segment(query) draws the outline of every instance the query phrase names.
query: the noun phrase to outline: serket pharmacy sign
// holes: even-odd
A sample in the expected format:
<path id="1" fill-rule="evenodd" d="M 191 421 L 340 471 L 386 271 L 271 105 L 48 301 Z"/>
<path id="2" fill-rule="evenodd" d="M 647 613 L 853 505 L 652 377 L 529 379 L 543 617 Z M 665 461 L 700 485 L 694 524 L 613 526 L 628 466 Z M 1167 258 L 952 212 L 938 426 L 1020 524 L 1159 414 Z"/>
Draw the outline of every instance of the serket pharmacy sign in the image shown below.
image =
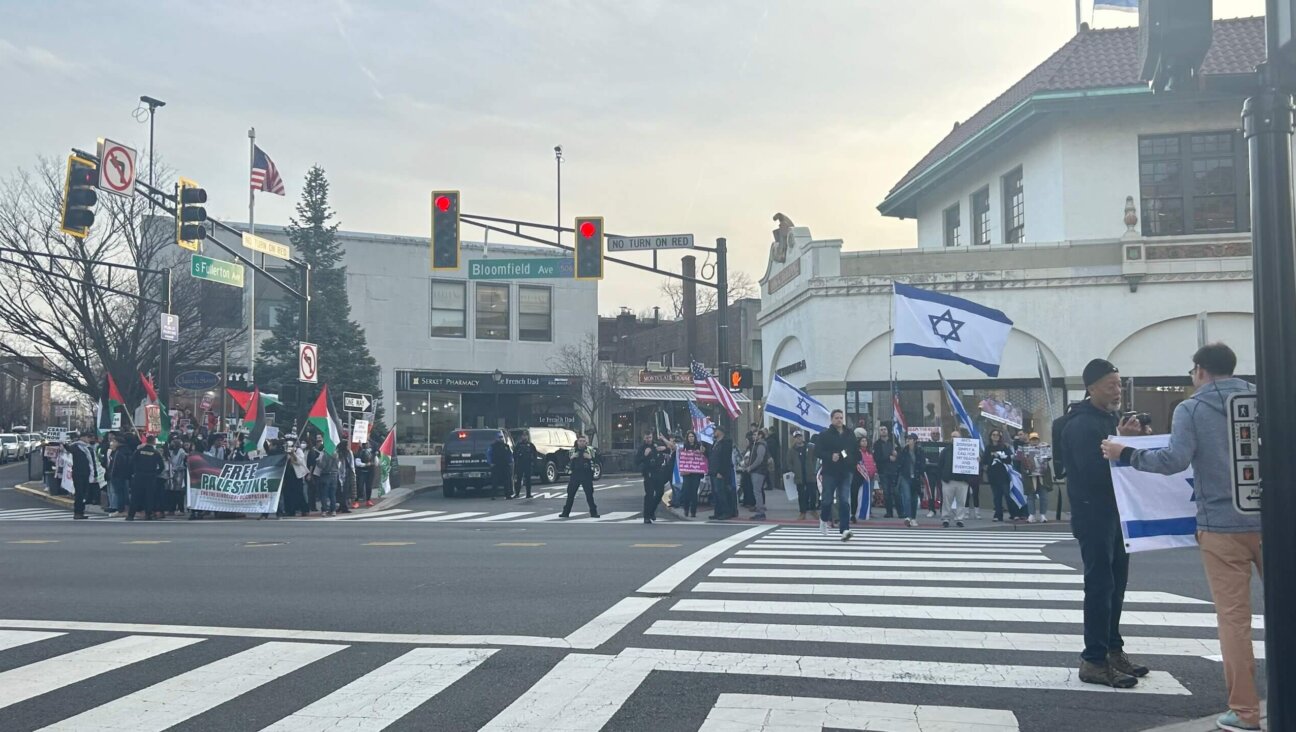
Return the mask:
<path id="1" fill-rule="evenodd" d="M 483 373 L 438 371 L 397 371 L 397 387 L 401 390 L 424 391 L 532 393 L 537 392 L 567 393 L 579 389 L 581 379 L 576 376 L 540 374 Z"/>

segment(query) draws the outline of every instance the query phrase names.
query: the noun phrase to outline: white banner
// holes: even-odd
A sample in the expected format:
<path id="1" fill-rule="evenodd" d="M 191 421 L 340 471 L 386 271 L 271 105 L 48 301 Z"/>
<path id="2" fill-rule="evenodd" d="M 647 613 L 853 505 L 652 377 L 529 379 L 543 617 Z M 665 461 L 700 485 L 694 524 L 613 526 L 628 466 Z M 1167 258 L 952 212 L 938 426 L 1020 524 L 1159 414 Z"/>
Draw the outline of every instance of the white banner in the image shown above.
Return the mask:
<path id="1" fill-rule="evenodd" d="M 952 472 L 956 475 L 980 475 L 980 462 L 981 444 L 979 440 L 972 438 L 954 438 L 953 443 L 953 463 Z"/>
<path id="2" fill-rule="evenodd" d="M 222 461 L 204 454 L 188 456 L 189 487 L 187 493 L 187 505 L 191 510 L 242 513 L 276 513 L 279 504 L 281 483 L 287 463 L 287 455 L 281 454 L 248 461 Z"/>
<path id="3" fill-rule="evenodd" d="M 1139 471 L 1127 464 L 1111 463 L 1111 472 L 1126 550 L 1131 553 L 1152 550 L 1196 546 L 1196 504 L 1193 498 L 1194 489 L 1192 469 L 1171 476 Z M 1166 447 L 1169 443 L 1169 435 L 1113 437 L 1108 438 L 1127 446 L 1141 449 Z"/>

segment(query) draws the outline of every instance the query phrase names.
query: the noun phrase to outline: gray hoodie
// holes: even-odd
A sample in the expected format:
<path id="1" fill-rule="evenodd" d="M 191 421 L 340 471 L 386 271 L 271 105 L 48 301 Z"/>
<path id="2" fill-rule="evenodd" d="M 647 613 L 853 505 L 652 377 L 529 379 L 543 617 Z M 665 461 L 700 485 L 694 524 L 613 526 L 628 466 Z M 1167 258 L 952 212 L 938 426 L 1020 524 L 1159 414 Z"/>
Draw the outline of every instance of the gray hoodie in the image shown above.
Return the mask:
<path id="1" fill-rule="evenodd" d="M 1198 529 L 1218 533 L 1261 532 L 1260 514 L 1242 514 L 1235 510 L 1233 503 L 1230 440 L 1225 405 L 1227 398 L 1234 393 L 1250 393 L 1255 388 L 1243 380 L 1230 377 L 1208 383 L 1199 388 L 1193 396 L 1179 404 L 1174 411 L 1171 438 L 1168 447 L 1134 450 L 1129 462 L 1138 470 L 1170 475 L 1185 470 L 1189 465 L 1193 467 Z"/>

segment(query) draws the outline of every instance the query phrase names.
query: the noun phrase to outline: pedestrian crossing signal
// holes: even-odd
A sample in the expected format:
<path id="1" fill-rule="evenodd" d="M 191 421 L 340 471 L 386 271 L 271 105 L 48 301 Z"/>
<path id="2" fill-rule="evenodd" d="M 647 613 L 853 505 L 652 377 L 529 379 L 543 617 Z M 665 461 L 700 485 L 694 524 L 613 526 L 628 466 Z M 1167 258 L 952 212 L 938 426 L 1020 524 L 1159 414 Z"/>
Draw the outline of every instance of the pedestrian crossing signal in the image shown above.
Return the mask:
<path id="1" fill-rule="evenodd" d="M 431 267 L 432 271 L 445 270 L 457 270 L 460 266 L 461 242 L 460 237 L 460 191 L 443 190 L 432 192 L 432 238 Z"/>
<path id="2" fill-rule="evenodd" d="M 728 371 L 728 388 L 732 391 L 741 391 L 752 387 L 752 369 L 747 367 L 730 367 Z"/>
<path id="3" fill-rule="evenodd" d="M 576 242 L 575 251 L 575 279 L 602 279 L 604 274 L 604 219 L 600 217 L 578 217 L 575 221 Z"/>
<path id="4" fill-rule="evenodd" d="M 97 184 L 97 165 L 93 161 L 74 154 L 68 157 L 61 215 L 61 231 L 76 238 L 83 239 L 88 236 L 89 230 L 95 219 L 94 207 L 97 203 L 97 194 L 94 189 Z"/>

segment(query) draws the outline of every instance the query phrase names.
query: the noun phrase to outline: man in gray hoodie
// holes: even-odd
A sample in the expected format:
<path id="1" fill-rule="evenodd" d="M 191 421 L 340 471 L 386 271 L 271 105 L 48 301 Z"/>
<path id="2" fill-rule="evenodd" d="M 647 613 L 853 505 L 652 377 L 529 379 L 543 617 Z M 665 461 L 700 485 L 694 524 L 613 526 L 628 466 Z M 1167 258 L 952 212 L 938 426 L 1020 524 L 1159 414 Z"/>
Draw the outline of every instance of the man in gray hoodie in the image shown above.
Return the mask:
<path id="1" fill-rule="evenodd" d="M 1166 448 L 1134 449 L 1111 440 L 1102 442 L 1104 455 L 1110 460 L 1119 460 L 1141 471 L 1172 475 L 1192 465 L 1197 509 L 1197 536 L 1206 573 L 1216 608 L 1225 679 L 1229 695 L 1229 710 L 1216 721 L 1221 730 L 1260 730 L 1259 699 L 1256 685 L 1251 622 L 1250 589 L 1253 564 L 1261 572 L 1261 520 L 1258 514 L 1241 514 L 1233 508 L 1231 451 L 1226 402 L 1230 395 L 1255 391 L 1252 385 L 1233 376 L 1238 358 L 1228 346 L 1218 342 L 1201 347 L 1193 356 L 1192 378 L 1196 393 L 1175 408 L 1170 443 Z"/>

